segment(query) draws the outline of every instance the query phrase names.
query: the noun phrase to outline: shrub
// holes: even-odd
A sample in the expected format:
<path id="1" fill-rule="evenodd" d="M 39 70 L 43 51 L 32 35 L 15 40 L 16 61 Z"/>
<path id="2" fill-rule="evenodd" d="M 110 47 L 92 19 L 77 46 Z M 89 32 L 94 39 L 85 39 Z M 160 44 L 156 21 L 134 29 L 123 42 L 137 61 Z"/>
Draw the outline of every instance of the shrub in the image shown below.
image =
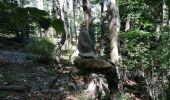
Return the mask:
<path id="1" fill-rule="evenodd" d="M 51 42 L 49 38 L 42 37 L 44 38 L 36 37 L 31 37 L 28 44 L 25 46 L 24 51 L 31 54 L 35 54 L 41 56 L 43 58 L 51 58 L 55 48 L 55 45 Z"/>
<path id="2" fill-rule="evenodd" d="M 120 37 L 120 50 L 124 66 L 126 65 L 129 70 L 132 70 L 133 68 L 133 71 L 141 70 L 142 66 L 144 68 L 149 68 L 151 64 L 151 60 L 154 60 L 155 52 L 157 48 L 157 42 L 156 38 L 155 33 L 151 33 L 140 31 L 138 31 L 134 30 L 136 31 L 132 31 L 125 33 L 121 33 L 119 37 Z"/>

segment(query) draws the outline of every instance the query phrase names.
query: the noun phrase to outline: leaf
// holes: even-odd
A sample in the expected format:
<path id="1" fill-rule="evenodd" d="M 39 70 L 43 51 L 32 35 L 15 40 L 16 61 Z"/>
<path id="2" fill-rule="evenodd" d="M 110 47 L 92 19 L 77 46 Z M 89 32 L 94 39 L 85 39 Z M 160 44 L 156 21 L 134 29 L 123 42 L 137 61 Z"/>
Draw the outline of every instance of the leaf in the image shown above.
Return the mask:
<path id="1" fill-rule="evenodd" d="M 29 22 L 29 16 L 27 11 L 23 8 L 17 8 L 12 12 L 11 21 L 16 24 L 17 27 L 21 27 L 25 25 L 25 24 Z"/>
<path id="2" fill-rule="evenodd" d="M 169 12 L 170 10 L 170 0 L 166 0 L 165 2 L 168 7 Z"/>
<path id="3" fill-rule="evenodd" d="M 46 18 L 41 17 L 39 21 L 38 22 L 42 28 L 46 30 L 50 27 L 51 23 L 51 20 Z"/>
<path id="4" fill-rule="evenodd" d="M 63 21 L 59 19 L 56 19 L 52 21 L 51 25 L 55 30 L 56 32 L 60 33 L 64 33 L 64 25 Z"/>
<path id="5" fill-rule="evenodd" d="M 151 0 L 151 5 L 154 7 L 156 7 L 163 1 L 159 0 Z"/>
<path id="6" fill-rule="evenodd" d="M 25 8 L 29 13 L 30 16 L 35 17 L 41 18 L 42 17 L 48 16 L 48 14 L 45 10 L 41 10 L 34 7 L 29 7 Z"/>
<path id="7" fill-rule="evenodd" d="M 19 8 L 19 7 L 15 9 L 14 12 L 16 14 L 21 17 L 28 17 L 28 13 L 26 9 L 24 8 Z"/>
<path id="8" fill-rule="evenodd" d="M 166 0 L 165 2 L 168 7 L 170 7 L 170 0 Z"/>
<path id="9" fill-rule="evenodd" d="M 7 10 L 10 11 L 8 10 L 12 10 L 18 7 L 17 6 L 17 5 L 12 3 L 8 3 L 0 2 L 0 10 L 5 10 L 3 11 Z"/>

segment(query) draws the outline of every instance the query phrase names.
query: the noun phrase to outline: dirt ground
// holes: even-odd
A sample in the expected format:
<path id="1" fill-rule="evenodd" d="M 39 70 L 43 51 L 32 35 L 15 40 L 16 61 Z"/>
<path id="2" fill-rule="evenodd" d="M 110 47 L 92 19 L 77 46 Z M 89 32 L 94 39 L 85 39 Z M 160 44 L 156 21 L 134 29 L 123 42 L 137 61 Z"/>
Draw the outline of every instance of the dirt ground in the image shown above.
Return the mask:
<path id="1" fill-rule="evenodd" d="M 53 64 L 44 64 L 36 62 L 36 55 L 34 55 L 33 59 L 30 59 L 27 54 L 20 52 L 1 50 L 0 51 L 0 100 L 86 100 L 88 99 L 84 96 L 84 92 L 87 88 L 87 83 L 85 83 L 84 78 L 84 77 L 76 73 L 79 71 L 74 67 L 73 66 L 75 65 L 63 64 L 60 68 Z M 131 90 L 133 86 L 130 86 L 130 92 L 125 93 L 126 97 L 126 99 L 124 100 L 141 100 L 136 97 L 132 92 L 133 92 L 139 89 L 138 88 L 134 90 L 131 91 Z M 129 84 L 127 84 L 128 86 L 129 88 Z"/>
<path id="2" fill-rule="evenodd" d="M 61 69 L 56 69 L 54 65 L 45 65 L 34 62 L 33 60 L 27 59 L 27 55 L 23 53 L 18 52 L 4 51 L 0 51 L 0 100 L 78 100 L 78 98 L 74 95 L 81 92 L 81 88 L 83 88 L 81 85 L 81 79 L 76 80 L 78 79 L 76 78 L 81 78 L 74 74 L 73 70 L 75 71 L 74 67 L 64 65 L 61 72 Z M 2 91 L 4 88 L 5 85 L 5 91 Z"/>

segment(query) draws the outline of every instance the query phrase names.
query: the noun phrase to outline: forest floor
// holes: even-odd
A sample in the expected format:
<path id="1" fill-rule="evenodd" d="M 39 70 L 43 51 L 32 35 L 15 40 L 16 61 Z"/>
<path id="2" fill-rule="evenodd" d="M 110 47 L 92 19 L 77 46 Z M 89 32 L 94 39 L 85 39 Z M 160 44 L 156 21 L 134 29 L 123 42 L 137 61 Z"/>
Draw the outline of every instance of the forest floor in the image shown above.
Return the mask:
<path id="1" fill-rule="evenodd" d="M 14 47 L 5 48 L 1 48 L 1 45 L 0 47 L 0 100 L 87 100 L 86 96 L 85 91 L 87 88 L 87 81 L 85 84 L 84 76 L 78 74 L 78 69 L 73 65 L 68 63 L 68 61 L 64 61 L 60 64 L 64 64 L 60 67 L 57 66 L 53 63 L 49 63 L 47 64 L 45 63 L 50 61 L 41 60 L 39 55 L 31 54 L 23 53 L 22 50 L 16 50 L 12 48 Z M 139 99 L 131 92 L 137 92 L 138 95 L 140 91 L 144 88 L 138 88 L 142 86 L 138 83 L 134 83 L 137 85 L 133 86 L 128 83 L 126 87 L 128 88 L 126 88 L 128 92 L 125 93 L 126 97 L 127 98 L 122 100 L 150 100 L 148 99 Z M 103 99 L 106 100 L 110 100 L 108 99 Z"/>
<path id="2" fill-rule="evenodd" d="M 27 59 L 27 54 L 19 52 L 8 51 L 4 50 L 0 50 L 0 96 L 0 100 L 79 100 L 78 97 L 73 96 L 76 94 L 80 94 L 83 83 L 81 83 L 81 80 L 77 81 L 76 77 L 77 78 L 81 78 L 74 74 L 75 68 L 71 67 L 67 65 L 64 65 L 64 69 L 56 69 L 55 70 L 54 65 L 46 65 L 34 62 L 33 60 Z"/>
<path id="3" fill-rule="evenodd" d="M 33 57 L 31 54 L 31 58 L 30 60 L 30 55 L 19 51 L 14 51 L 4 50 L 0 49 L 0 100 L 87 100 L 83 93 L 86 88 L 87 84 L 84 83 L 83 76 L 77 74 L 77 69 L 71 65 L 62 63 L 62 67 L 56 67 L 53 63 L 51 64 L 38 63 L 37 60 L 39 57 L 35 55 Z M 133 85 L 127 84 L 130 89 L 127 90 L 130 91 L 126 93 L 126 97 L 132 99 L 124 99 L 127 100 L 139 100 L 132 92 L 136 90 L 141 90 L 141 85 L 134 83 L 137 84 L 135 87 Z M 138 88 L 133 90 L 130 90 L 134 88 Z M 144 99 L 147 100 L 149 99 Z"/>

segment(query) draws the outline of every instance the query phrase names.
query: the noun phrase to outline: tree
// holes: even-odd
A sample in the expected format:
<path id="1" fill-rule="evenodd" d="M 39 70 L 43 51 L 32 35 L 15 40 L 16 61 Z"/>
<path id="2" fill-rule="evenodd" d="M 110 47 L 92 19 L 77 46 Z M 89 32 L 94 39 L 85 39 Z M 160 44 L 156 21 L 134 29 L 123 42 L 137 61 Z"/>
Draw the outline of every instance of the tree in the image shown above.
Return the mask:
<path id="1" fill-rule="evenodd" d="M 110 43 L 111 51 L 110 55 L 111 59 L 111 63 L 112 62 L 116 64 L 118 63 L 118 57 L 119 59 L 118 52 L 118 35 L 120 27 L 119 11 L 118 8 L 116 0 L 112 0 L 110 1 L 109 10 L 109 29 L 110 37 L 111 45 Z"/>
<path id="2" fill-rule="evenodd" d="M 73 0 L 73 11 L 74 25 L 74 30 L 76 42 L 78 41 L 78 37 L 79 31 L 78 33 L 79 23 L 78 22 L 80 10 L 78 10 L 78 5 L 80 1 L 78 0 Z M 78 1 L 79 1 L 79 2 L 78 3 Z"/>
<path id="3" fill-rule="evenodd" d="M 93 43 L 95 39 L 94 38 L 93 26 L 92 23 L 93 25 L 92 19 L 90 7 L 90 3 L 89 0 L 82 0 L 83 7 L 84 17 L 85 21 L 85 25 L 89 32 L 89 34 L 91 38 L 93 41 Z"/>
<path id="4" fill-rule="evenodd" d="M 59 18 L 63 21 L 64 27 L 64 32 L 62 33 L 61 42 L 60 40 L 60 45 L 63 46 L 66 40 L 66 37 L 68 33 L 67 27 L 64 17 L 65 19 L 65 16 L 64 11 L 65 13 L 64 8 L 64 4 L 62 3 L 63 1 L 62 2 L 58 0 L 56 0 L 57 11 L 59 16 L 61 17 Z"/>
<path id="5" fill-rule="evenodd" d="M 102 0 L 100 4 L 101 4 L 101 16 L 100 20 L 101 18 L 100 25 L 100 36 L 98 40 L 99 40 L 100 45 L 99 49 L 100 53 L 100 58 L 104 58 L 105 51 L 108 49 L 106 45 L 104 45 L 108 43 L 108 33 L 107 35 L 108 31 L 108 15 L 107 17 L 108 14 L 107 9 L 108 11 L 107 5 L 108 1 L 106 0 Z"/>
<path id="6" fill-rule="evenodd" d="M 117 1 L 115 0 L 111 0 L 109 6 L 109 25 L 110 41 L 111 41 L 110 46 L 111 51 L 110 55 L 111 59 L 111 62 L 115 64 L 118 64 L 118 58 L 119 60 L 118 51 L 118 35 L 120 27 L 119 11 L 117 4 Z M 113 100 L 116 100 L 116 93 L 112 93 L 112 96 Z"/>

